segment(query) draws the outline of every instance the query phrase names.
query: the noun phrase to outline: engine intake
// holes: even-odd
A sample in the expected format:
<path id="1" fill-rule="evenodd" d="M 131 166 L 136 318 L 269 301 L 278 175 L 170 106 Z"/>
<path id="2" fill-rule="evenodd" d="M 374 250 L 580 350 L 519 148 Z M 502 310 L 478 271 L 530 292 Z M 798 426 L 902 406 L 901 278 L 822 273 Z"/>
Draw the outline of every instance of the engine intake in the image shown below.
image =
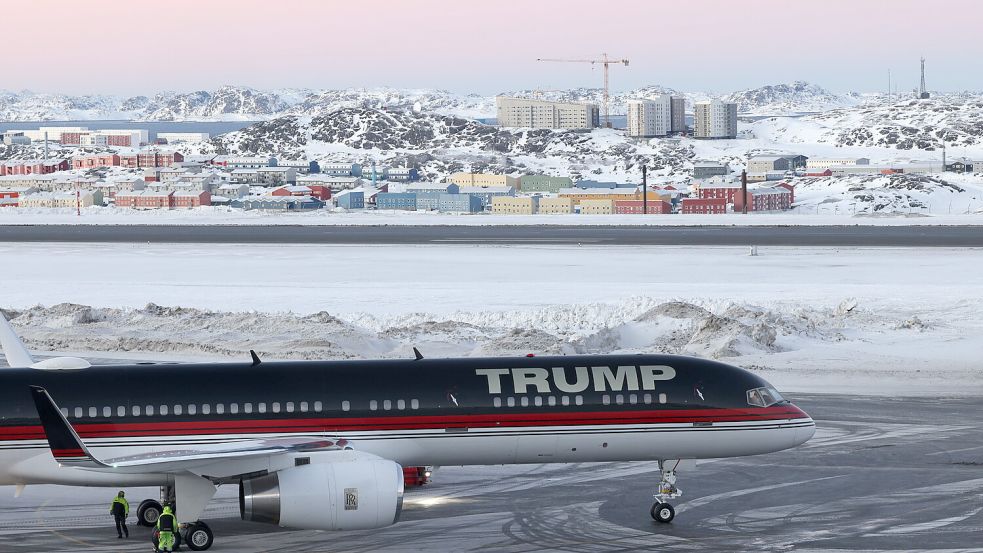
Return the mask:
<path id="1" fill-rule="evenodd" d="M 385 527 L 396 523 L 402 508 L 404 481 L 402 467 L 395 462 L 380 459 L 344 462 L 326 462 L 293 467 L 259 477 L 241 480 L 239 488 L 240 513 L 242 520 L 274 524 L 284 527 L 323 530 L 355 530 Z"/>

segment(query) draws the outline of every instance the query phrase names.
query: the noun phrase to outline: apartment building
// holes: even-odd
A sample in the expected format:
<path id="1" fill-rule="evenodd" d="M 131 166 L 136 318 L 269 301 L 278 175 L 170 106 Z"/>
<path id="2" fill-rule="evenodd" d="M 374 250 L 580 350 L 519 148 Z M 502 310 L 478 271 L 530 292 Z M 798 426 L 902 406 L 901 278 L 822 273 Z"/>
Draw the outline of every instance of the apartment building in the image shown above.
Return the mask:
<path id="1" fill-rule="evenodd" d="M 539 214 L 570 214 L 574 212 L 574 202 L 572 198 L 566 197 L 541 197 L 539 203 Z"/>
<path id="2" fill-rule="evenodd" d="M 695 117 L 694 138 L 737 138 L 737 104 L 725 102 L 718 99 L 711 100 L 694 103 L 694 113 Z"/>
<path id="3" fill-rule="evenodd" d="M 831 169 L 834 167 L 843 167 L 870 166 L 870 158 L 811 158 L 806 161 L 806 168 L 812 170 L 820 170 Z"/>
<path id="4" fill-rule="evenodd" d="M 672 96 L 670 100 L 671 110 L 671 132 L 674 134 L 679 134 L 686 133 L 687 127 L 685 117 L 685 99 L 682 97 Z"/>
<path id="5" fill-rule="evenodd" d="M 525 214 L 529 215 L 537 213 L 540 197 L 515 197 L 501 196 L 492 198 L 492 212 L 496 214 Z"/>
<path id="6" fill-rule="evenodd" d="M 627 100 L 627 133 L 629 137 L 659 137 L 668 135 L 672 128 L 672 108 L 670 95 L 659 95 L 652 98 Z"/>
<path id="7" fill-rule="evenodd" d="M 461 187 L 475 188 L 476 187 L 511 187 L 514 189 L 520 189 L 520 178 L 506 175 L 475 173 L 470 173 L 458 172 L 450 175 L 446 180 Z"/>
<path id="8" fill-rule="evenodd" d="M 502 127 L 522 127 L 556 129 L 591 129 L 599 126 L 599 109 L 597 104 L 568 102 L 557 102 L 542 100 L 497 96 L 496 101 L 497 124 Z"/>

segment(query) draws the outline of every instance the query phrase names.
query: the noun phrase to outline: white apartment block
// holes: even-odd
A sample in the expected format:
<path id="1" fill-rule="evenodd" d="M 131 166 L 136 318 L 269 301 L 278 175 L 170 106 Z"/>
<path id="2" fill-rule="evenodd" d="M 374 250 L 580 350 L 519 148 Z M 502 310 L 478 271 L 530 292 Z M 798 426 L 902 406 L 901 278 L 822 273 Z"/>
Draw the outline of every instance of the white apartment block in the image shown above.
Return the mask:
<path id="1" fill-rule="evenodd" d="M 806 168 L 823 170 L 837 167 L 858 166 L 863 165 L 865 166 L 870 164 L 869 158 L 809 158 L 806 163 Z"/>
<path id="2" fill-rule="evenodd" d="M 157 133 L 157 140 L 163 139 L 169 144 L 181 142 L 189 142 L 208 141 L 210 137 L 209 133 L 203 132 L 161 132 Z"/>
<path id="3" fill-rule="evenodd" d="M 481 188 L 494 187 L 510 187 L 514 189 L 519 189 L 520 178 L 506 175 L 461 172 L 451 174 L 446 180 L 461 187 Z"/>
<path id="4" fill-rule="evenodd" d="M 671 132 L 672 124 L 671 98 L 667 95 L 660 95 L 653 98 L 628 100 L 627 119 L 627 134 L 631 137 L 649 137 L 666 136 Z"/>
<path id="5" fill-rule="evenodd" d="M 496 100 L 497 116 L 497 124 L 502 127 L 522 127 L 556 129 L 589 129 L 599 126 L 599 109 L 597 105 L 588 103 L 556 102 L 535 99 L 515 98 L 499 96 Z"/>
<path id="6" fill-rule="evenodd" d="M 695 122 L 694 131 L 694 138 L 737 138 L 737 103 L 727 103 L 715 98 L 714 100 L 695 102 L 694 107 Z"/>
<path id="7" fill-rule="evenodd" d="M 48 141 L 60 142 L 62 137 L 62 133 L 84 133 L 89 131 L 86 127 L 50 127 L 42 126 L 35 130 L 13 130 L 6 131 L 12 133 L 20 133 L 34 141 L 44 141 L 46 133 Z"/>

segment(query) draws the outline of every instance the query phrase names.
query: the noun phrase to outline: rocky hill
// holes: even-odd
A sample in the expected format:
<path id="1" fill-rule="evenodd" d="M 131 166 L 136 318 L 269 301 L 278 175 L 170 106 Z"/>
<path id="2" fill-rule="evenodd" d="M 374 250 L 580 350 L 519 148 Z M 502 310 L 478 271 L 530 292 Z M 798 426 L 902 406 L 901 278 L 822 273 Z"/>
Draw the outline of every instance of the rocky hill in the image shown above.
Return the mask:
<path id="1" fill-rule="evenodd" d="M 737 103 L 739 113 L 762 115 L 784 115 L 804 113 L 823 112 L 831 109 L 854 106 L 858 101 L 853 97 L 833 93 L 817 85 L 802 81 L 795 81 L 790 83 L 771 85 L 735 92 L 723 97 L 727 101 Z"/>

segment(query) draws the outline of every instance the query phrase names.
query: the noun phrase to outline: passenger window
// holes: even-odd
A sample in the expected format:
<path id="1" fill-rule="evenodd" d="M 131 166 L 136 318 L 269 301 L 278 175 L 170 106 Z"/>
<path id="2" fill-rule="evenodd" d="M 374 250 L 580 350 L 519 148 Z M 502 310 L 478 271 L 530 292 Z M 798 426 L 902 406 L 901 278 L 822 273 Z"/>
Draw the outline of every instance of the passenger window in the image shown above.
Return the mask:
<path id="1" fill-rule="evenodd" d="M 273 402 L 272 405 L 272 412 L 275 413 L 279 413 L 281 409 L 281 406 L 279 402 Z"/>
<path id="2" fill-rule="evenodd" d="M 507 398 L 507 406 L 510 407 L 514 407 L 515 405 L 515 398 L 511 396 Z"/>
<path id="3" fill-rule="evenodd" d="M 607 405 L 611 404 L 610 403 L 610 398 L 608 394 L 604 394 L 603 396 L 602 394 L 602 404 Z"/>
<path id="4" fill-rule="evenodd" d="M 556 404 L 556 397 L 554 396 L 549 396 L 548 399 L 548 405 L 551 406 L 555 406 Z"/>
<path id="5" fill-rule="evenodd" d="M 74 408 L 74 417 L 77 418 L 82 418 L 83 416 L 83 410 L 81 407 L 78 407 Z"/>
<path id="6" fill-rule="evenodd" d="M 204 416 L 210 414 L 211 408 L 210 410 L 210 405 L 206 403 L 202 405 L 201 412 Z"/>
<path id="7" fill-rule="evenodd" d="M 253 407 L 251 402 L 246 402 L 248 403 L 244 403 L 244 413 L 249 414 L 251 414 L 253 410 Z"/>
<path id="8" fill-rule="evenodd" d="M 412 399 L 411 402 L 411 409 L 415 409 L 413 410 L 419 409 L 419 400 L 417 399 Z"/>
<path id="9" fill-rule="evenodd" d="M 107 406 L 103 408 L 103 417 L 108 418 L 112 416 L 112 409 Z"/>
<path id="10" fill-rule="evenodd" d="M 378 404 L 377 400 L 371 400 L 369 404 L 369 406 L 370 410 L 374 411 L 378 409 Z"/>
<path id="11" fill-rule="evenodd" d="M 617 394 L 615 397 L 615 401 L 617 405 L 623 405 L 624 403 L 624 398 L 623 394 Z"/>
<path id="12" fill-rule="evenodd" d="M 154 406 L 152 405 L 147 405 L 145 409 L 145 412 L 147 416 L 153 416 L 154 414 Z"/>
<path id="13" fill-rule="evenodd" d="M 387 410 L 391 410 L 392 406 L 392 401 L 387 399 L 383 401 L 383 409 L 389 411 Z"/>
<path id="14" fill-rule="evenodd" d="M 257 409 L 258 413 L 266 413 L 266 406 L 265 402 L 261 402 L 257 404 Z"/>
<path id="15" fill-rule="evenodd" d="M 132 415 L 135 416 L 140 416 L 141 412 L 141 410 L 140 406 L 138 406 L 134 405 L 133 407 L 132 405 Z"/>
<path id="16" fill-rule="evenodd" d="M 293 402 L 287 402 L 286 405 L 286 412 L 288 413 L 292 413 L 295 411 L 295 407 Z"/>
<path id="17" fill-rule="evenodd" d="M 648 393 L 647 393 L 643 395 L 643 403 L 647 404 L 651 404 L 652 402 L 652 395 Z"/>
<path id="18" fill-rule="evenodd" d="M 126 407 L 124 406 L 118 406 L 117 409 L 117 416 L 120 417 L 124 417 L 126 414 Z M 67 416 L 67 411 L 66 414 Z"/>
<path id="19" fill-rule="evenodd" d="M 177 403 L 174 407 L 173 413 L 177 416 L 182 415 L 183 409 L 182 405 Z"/>
<path id="20" fill-rule="evenodd" d="M 300 402 L 300 412 L 304 413 L 308 412 L 309 408 L 309 403 L 305 401 L 301 401 L 303 402 Z"/>
<path id="21" fill-rule="evenodd" d="M 350 410 L 350 403 L 348 400 L 344 400 L 341 404 L 342 410 L 346 412 Z"/>
<path id="22" fill-rule="evenodd" d="M 579 395 L 575 395 L 575 404 L 579 406 L 584 404 L 583 403 L 583 396 Z M 604 397 L 607 398 L 607 396 Z"/>
<path id="23" fill-rule="evenodd" d="M 197 411 L 197 406 L 194 404 L 189 404 L 187 410 L 188 415 L 196 415 Z"/>
<path id="24" fill-rule="evenodd" d="M 396 406 L 398 410 L 405 410 L 406 406 L 406 404 L 405 400 L 401 399 L 400 399 L 396 401 Z"/>
<path id="25" fill-rule="evenodd" d="M 238 414 L 239 412 L 239 407 L 238 403 L 233 403 L 231 404 L 230 405 L 230 414 Z"/>
<path id="26" fill-rule="evenodd" d="M 638 403 L 638 398 L 636 394 L 630 394 L 629 397 L 629 403 L 633 405 Z"/>
<path id="27" fill-rule="evenodd" d="M 161 405 L 159 411 L 160 415 L 165 416 L 168 414 L 168 406 L 166 405 Z"/>
<path id="28" fill-rule="evenodd" d="M 542 397 L 538 396 L 534 397 L 534 405 L 538 407 L 542 406 L 543 402 Z"/>
<path id="29" fill-rule="evenodd" d="M 315 401 L 314 404 L 314 410 L 317 412 L 321 412 L 323 408 L 323 405 L 321 401 Z"/>
<path id="30" fill-rule="evenodd" d="M 493 406 L 497 408 L 499 408 L 502 406 L 502 402 L 500 397 L 496 396 L 497 397 L 493 397 Z"/>
<path id="31" fill-rule="evenodd" d="M 664 404 L 667 403 L 667 397 L 665 393 L 660 393 L 658 398 L 660 404 Z"/>
<path id="32" fill-rule="evenodd" d="M 63 407 L 61 407 L 60 410 L 62 412 L 63 416 L 68 417 L 69 415 L 69 411 L 67 408 Z"/>
<path id="33" fill-rule="evenodd" d="M 528 397 L 524 396 L 520 398 L 520 402 L 522 407 L 526 407 L 529 405 L 529 401 Z"/>
<path id="34" fill-rule="evenodd" d="M 98 411 L 96 407 L 89 407 L 88 411 L 88 415 L 90 418 L 94 418 L 98 416 Z"/>
<path id="35" fill-rule="evenodd" d="M 561 399 L 561 405 L 566 406 L 568 406 L 570 403 L 569 396 L 562 396 Z"/>
<path id="36" fill-rule="evenodd" d="M 216 414 L 224 414 L 225 408 L 224 409 L 224 404 L 220 403 L 216 405 Z"/>

